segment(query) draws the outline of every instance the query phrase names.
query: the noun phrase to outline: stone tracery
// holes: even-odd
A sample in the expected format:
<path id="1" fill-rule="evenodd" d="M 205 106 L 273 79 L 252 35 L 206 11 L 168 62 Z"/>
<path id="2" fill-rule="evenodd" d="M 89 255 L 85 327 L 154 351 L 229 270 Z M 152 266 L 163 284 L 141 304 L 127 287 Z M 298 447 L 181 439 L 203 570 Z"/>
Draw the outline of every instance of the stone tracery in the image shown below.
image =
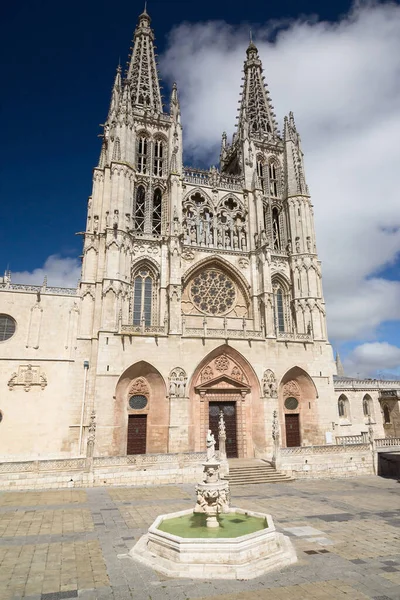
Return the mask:
<path id="1" fill-rule="evenodd" d="M 196 191 L 183 202 L 183 221 L 184 237 L 186 245 L 195 245 L 230 250 L 247 251 L 247 223 L 246 212 L 238 199 L 232 196 L 224 198 L 216 207 L 210 198 L 206 198 L 198 191 Z"/>

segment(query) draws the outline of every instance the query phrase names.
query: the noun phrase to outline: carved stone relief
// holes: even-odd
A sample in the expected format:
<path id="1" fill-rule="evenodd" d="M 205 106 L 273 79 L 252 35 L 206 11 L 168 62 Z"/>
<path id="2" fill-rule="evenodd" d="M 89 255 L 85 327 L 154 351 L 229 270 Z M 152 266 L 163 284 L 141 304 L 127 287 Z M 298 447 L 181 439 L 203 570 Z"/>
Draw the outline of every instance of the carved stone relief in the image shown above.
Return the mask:
<path id="1" fill-rule="evenodd" d="M 139 395 L 143 395 L 147 397 L 149 396 L 149 387 L 147 382 L 144 378 L 140 377 L 134 380 L 133 380 L 129 388 L 128 396 Z"/>
<path id="2" fill-rule="evenodd" d="M 278 394 L 277 391 L 277 385 L 276 378 L 274 373 L 271 369 L 267 369 L 264 374 L 263 379 L 263 394 L 265 398 L 277 398 Z"/>
<path id="3" fill-rule="evenodd" d="M 238 364 L 232 360 L 229 356 L 222 354 L 214 359 L 206 366 L 201 370 L 199 377 L 198 384 L 203 384 L 222 375 L 226 375 L 231 378 L 242 383 L 249 384 L 245 374 Z"/>
<path id="4" fill-rule="evenodd" d="M 284 385 L 282 392 L 284 398 L 291 397 L 300 398 L 301 392 L 300 388 L 296 381 L 293 380 L 288 382 Z"/>
<path id="5" fill-rule="evenodd" d="M 9 391 L 12 391 L 16 387 L 23 387 L 25 392 L 29 392 L 32 387 L 40 387 L 43 391 L 47 385 L 47 378 L 44 372 L 42 372 L 39 366 L 33 366 L 29 364 L 19 366 L 18 373 L 14 372 L 8 382 Z"/>
<path id="6" fill-rule="evenodd" d="M 186 395 L 187 374 L 182 368 L 178 367 L 171 371 L 169 378 L 169 394 L 171 397 L 175 397 L 184 398 Z"/>

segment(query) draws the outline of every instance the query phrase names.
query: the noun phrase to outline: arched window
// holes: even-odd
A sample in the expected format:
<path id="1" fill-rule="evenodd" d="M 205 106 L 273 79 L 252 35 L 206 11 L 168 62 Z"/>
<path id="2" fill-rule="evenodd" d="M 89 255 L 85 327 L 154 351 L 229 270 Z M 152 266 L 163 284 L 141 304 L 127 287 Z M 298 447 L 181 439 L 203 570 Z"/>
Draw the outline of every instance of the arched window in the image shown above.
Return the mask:
<path id="1" fill-rule="evenodd" d="M 153 199 L 153 204 L 152 227 L 152 231 L 154 234 L 161 235 L 162 211 L 162 192 L 160 188 L 156 188 L 154 192 Z"/>
<path id="2" fill-rule="evenodd" d="M 133 210 L 134 215 L 135 229 L 137 232 L 144 233 L 145 217 L 146 192 L 144 185 L 139 185 L 136 192 L 134 211 Z"/>
<path id="3" fill-rule="evenodd" d="M 161 177 L 163 176 L 163 157 L 164 159 L 163 152 L 164 154 L 163 142 L 160 140 L 156 140 L 154 146 L 154 167 L 153 172 L 154 176 Z"/>
<path id="4" fill-rule="evenodd" d="M 149 144 L 147 138 L 144 136 L 140 136 L 138 142 L 137 168 L 138 173 L 145 174 L 147 173 L 147 162 L 148 148 Z"/>
<path id="5" fill-rule="evenodd" d="M 260 161 L 262 160 L 258 160 L 257 163 L 257 175 L 260 181 L 261 187 L 263 192 L 265 192 L 264 170 L 264 167 L 262 162 Z"/>
<path id="6" fill-rule="evenodd" d="M 366 418 L 367 416 L 367 418 L 372 416 L 371 408 L 372 402 L 372 400 L 368 393 L 366 394 L 363 399 L 363 413 Z"/>
<path id="7" fill-rule="evenodd" d="M 277 291 L 276 297 L 276 301 L 277 311 L 276 310 L 277 317 L 277 321 L 278 329 L 281 333 L 285 331 L 284 314 L 283 295 L 282 290 L 279 288 Z"/>
<path id="8" fill-rule="evenodd" d="M 153 289 L 154 282 L 153 277 L 149 269 L 144 267 L 138 271 L 134 277 L 134 289 L 133 312 L 133 325 L 141 325 L 144 320 L 145 326 L 150 326 L 152 322 Z"/>
<path id="9" fill-rule="evenodd" d="M 274 162 L 270 162 L 268 167 L 270 190 L 270 194 L 273 198 L 278 196 L 278 169 L 275 163 Z"/>
<path id="10" fill-rule="evenodd" d="M 279 220 L 279 212 L 277 208 L 275 207 L 272 211 L 272 222 L 273 244 L 273 249 L 279 251 L 281 248 L 281 240 Z"/>
<path id="11" fill-rule="evenodd" d="M 391 424 L 390 411 L 389 407 L 386 403 L 383 407 L 383 410 L 384 424 Z"/>
<path id="12" fill-rule="evenodd" d="M 282 333 L 290 330 L 290 317 L 289 298 L 289 294 L 287 290 L 279 281 L 273 282 L 274 302 L 274 314 L 275 328 L 278 333 Z"/>
<path id="13" fill-rule="evenodd" d="M 340 418 L 344 418 L 348 419 L 349 417 L 348 400 L 346 396 L 342 394 L 339 398 L 338 401 L 338 413 Z"/>

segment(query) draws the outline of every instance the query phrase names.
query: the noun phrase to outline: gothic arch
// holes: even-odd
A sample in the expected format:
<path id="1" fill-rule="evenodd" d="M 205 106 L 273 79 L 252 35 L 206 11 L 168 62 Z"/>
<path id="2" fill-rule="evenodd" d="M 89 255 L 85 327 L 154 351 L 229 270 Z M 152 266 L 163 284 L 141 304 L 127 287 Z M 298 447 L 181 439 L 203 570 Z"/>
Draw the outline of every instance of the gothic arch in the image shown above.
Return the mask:
<path id="1" fill-rule="evenodd" d="M 252 310 L 249 286 L 246 281 L 236 268 L 227 261 L 219 257 L 207 257 L 194 265 L 188 269 L 182 278 L 182 285 L 183 289 L 182 300 L 182 304 L 185 314 L 198 313 L 202 311 L 193 306 L 193 299 L 190 298 L 190 284 L 193 278 L 209 269 L 216 269 L 230 278 L 237 287 L 235 293 L 236 295 L 234 303 L 227 310 L 225 314 L 237 318 L 241 317 L 251 318 Z M 215 313 L 215 316 L 222 316 L 224 313 Z"/>
<path id="2" fill-rule="evenodd" d="M 201 360 L 190 378 L 188 389 L 190 401 L 189 432 L 189 447 L 196 451 L 203 451 L 205 447 L 205 438 L 209 420 L 209 408 L 210 402 L 224 403 L 224 401 L 234 402 L 236 409 L 236 428 L 238 457 L 252 457 L 264 453 L 266 441 L 265 437 L 264 408 L 261 398 L 260 382 L 252 366 L 242 354 L 227 344 L 223 344 L 214 349 Z"/>
<path id="3" fill-rule="evenodd" d="M 322 438 L 319 430 L 318 409 L 318 391 L 312 378 L 305 370 L 298 366 L 294 366 L 285 373 L 280 381 L 278 394 L 279 402 L 280 421 L 282 424 L 282 442 L 283 446 L 287 445 L 289 440 L 286 429 L 286 424 L 289 423 L 289 419 L 293 419 L 292 415 L 298 415 L 300 440 L 300 444 L 305 446 L 322 444 L 324 440 Z M 292 400 L 294 397 L 297 403 Z"/>
<path id="4" fill-rule="evenodd" d="M 194 197 L 197 193 L 198 194 L 204 198 L 211 208 L 213 208 L 213 202 L 211 196 L 201 188 L 197 187 L 190 190 L 190 191 L 186 193 L 182 201 L 182 205 L 190 200 L 193 195 Z"/>
<path id="5" fill-rule="evenodd" d="M 225 259 L 219 256 L 213 256 L 212 258 L 208 257 L 201 260 L 187 269 L 187 270 L 182 277 L 182 283 L 184 287 L 187 283 L 197 272 L 209 267 L 215 267 L 227 272 L 230 276 L 236 280 L 243 289 L 243 291 L 250 304 L 250 286 L 238 269 Z"/>
<path id="6" fill-rule="evenodd" d="M 165 134 L 164 134 L 160 132 L 157 132 L 153 134 L 153 141 L 160 140 L 166 144 L 168 144 L 168 139 Z"/>
<path id="7" fill-rule="evenodd" d="M 159 267 L 157 262 L 151 257 L 138 257 L 132 261 L 131 271 L 132 277 L 142 266 L 150 269 L 155 279 L 158 280 L 159 276 Z"/>
<path id="8" fill-rule="evenodd" d="M 166 384 L 160 372 L 151 364 L 146 361 L 139 361 L 126 369 L 120 377 L 116 386 L 113 418 L 115 430 L 114 436 L 116 453 L 120 455 L 126 454 L 127 449 L 128 415 L 142 414 L 147 416 L 147 428 L 146 453 L 166 453 L 168 449 L 169 407 Z M 142 385 L 142 389 L 147 389 L 144 395 L 148 398 L 148 403 L 145 408 L 137 411 L 131 408 L 129 401 L 130 393 L 138 382 Z"/>
<path id="9" fill-rule="evenodd" d="M 144 257 L 131 267 L 131 278 L 132 284 L 131 299 L 129 311 L 129 322 L 136 326 L 147 326 L 158 325 L 159 317 L 159 271 L 157 266 L 148 257 Z"/>
<path id="10" fill-rule="evenodd" d="M 216 206 L 217 210 L 218 210 L 224 207 L 224 203 L 225 201 L 230 199 L 234 200 L 237 204 L 238 206 L 237 210 L 245 214 L 246 210 L 243 201 L 234 194 L 232 193 L 228 193 L 220 199 Z"/>

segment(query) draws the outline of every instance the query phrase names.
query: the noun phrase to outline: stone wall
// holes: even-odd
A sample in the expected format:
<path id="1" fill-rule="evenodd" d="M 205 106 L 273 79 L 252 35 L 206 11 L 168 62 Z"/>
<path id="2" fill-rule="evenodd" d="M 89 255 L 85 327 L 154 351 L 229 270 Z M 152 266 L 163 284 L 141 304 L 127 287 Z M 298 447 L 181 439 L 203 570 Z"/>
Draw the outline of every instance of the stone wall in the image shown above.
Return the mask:
<path id="1" fill-rule="evenodd" d="M 277 464 L 277 468 L 296 479 L 307 478 L 323 478 L 348 477 L 374 474 L 374 470 L 373 455 L 368 444 L 355 444 L 348 446 L 323 446 L 286 448 L 279 450 L 279 458 Z"/>
<path id="2" fill-rule="evenodd" d="M 28 490 L 78 487 L 150 485 L 185 483 L 195 483 L 200 480 L 203 472 L 202 462 L 206 461 L 206 455 L 202 453 L 185 454 L 141 455 L 134 457 L 116 457 L 87 459 L 81 458 L 61 460 L 14 462 L 0 463 L 0 490 Z"/>

